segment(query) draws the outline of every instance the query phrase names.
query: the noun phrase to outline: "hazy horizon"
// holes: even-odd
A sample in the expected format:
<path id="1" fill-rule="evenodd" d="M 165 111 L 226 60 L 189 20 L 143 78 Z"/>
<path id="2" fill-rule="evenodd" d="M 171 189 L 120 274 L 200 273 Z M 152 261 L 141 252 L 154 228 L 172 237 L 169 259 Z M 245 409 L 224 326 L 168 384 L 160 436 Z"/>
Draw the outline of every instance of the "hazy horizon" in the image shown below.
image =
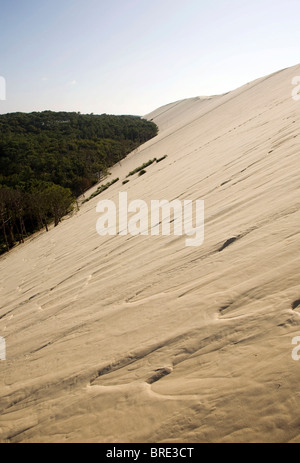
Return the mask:
<path id="1" fill-rule="evenodd" d="M 291 0 L 284 2 L 265 0 L 250 3 L 236 0 L 208 2 L 196 0 L 185 2 L 181 0 L 154 0 L 150 3 L 143 0 L 114 0 L 107 2 L 92 0 L 83 1 L 59 0 L 41 2 L 30 0 L 25 3 L 18 0 L 4 0 L 1 5 L 0 32 L 0 75 L 6 79 L 6 101 L 0 101 L 0 113 L 42 111 L 47 110 L 102 114 L 130 114 L 142 116 L 163 105 L 186 98 L 223 94 L 256 79 L 299 63 L 298 53 L 299 31 L 297 20 L 300 9 L 299 1 Z"/>

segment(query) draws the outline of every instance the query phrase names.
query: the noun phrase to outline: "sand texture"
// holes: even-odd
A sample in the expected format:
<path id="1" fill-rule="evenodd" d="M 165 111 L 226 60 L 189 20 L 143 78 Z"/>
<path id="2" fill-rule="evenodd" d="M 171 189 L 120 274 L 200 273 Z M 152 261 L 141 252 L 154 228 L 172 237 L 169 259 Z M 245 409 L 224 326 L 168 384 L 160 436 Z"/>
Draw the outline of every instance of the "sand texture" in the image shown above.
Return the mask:
<path id="1" fill-rule="evenodd" d="M 292 99 L 292 78 L 300 74 L 299 65 L 253 82 L 222 96 L 192 98 L 163 107 L 146 116 L 160 126 L 160 133 L 112 169 L 111 179 L 119 177 L 120 181 L 86 204 L 58 227 L 38 234 L 0 259 L 0 335 L 6 338 L 8 360 L 0 362 L 0 442 L 168 442 L 175 443 L 216 442 L 300 442 L 300 363 L 292 359 L 292 339 L 300 334 L 300 287 L 299 227 L 300 219 L 300 103 Z M 118 200 L 119 191 L 126 191 L 129 199 L 205 200 L 205 241 L 201 247 L 185 247 L 185 236 L 99 236 L 96 232 L 96 205 L 100 199 Z M 165 160 L 151 165 L 142 177 L 136 175 L 123 187 L 122 182 L 129 172 L 148 160 L 168 155 Z"/>

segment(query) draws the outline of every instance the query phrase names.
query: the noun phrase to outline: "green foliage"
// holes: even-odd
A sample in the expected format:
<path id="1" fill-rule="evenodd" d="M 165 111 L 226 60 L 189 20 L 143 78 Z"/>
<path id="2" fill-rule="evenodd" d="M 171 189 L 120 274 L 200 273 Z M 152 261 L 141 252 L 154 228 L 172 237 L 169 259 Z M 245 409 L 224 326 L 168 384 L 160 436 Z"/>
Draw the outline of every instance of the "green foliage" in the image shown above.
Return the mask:
<path id="1" fill-rule="evenodd" d="M 48 223 L 53 220 L 56 227 L 64 215 L 71 211 L 74 200 L 73 196 L 70 190 L 54 184 L 53 183 L 41 183 L 35 185 L 30 192 L 23 192 L 19 190 L 15 190 L 5 187 L 0 189 L 0 254 L 12 248 L 16 242 L 22 243 L 28 235 L 44 226 L 48 232 Z"/>
<path id="2" fill-rule="evenodd" d="M 99 195 L 106 190 L 111 186 L 120 180 L 117 178 L 112 181 L 105 184 L 106 185 L 101 185 L 91 196 L 83 201 L 83 204 L 89 201 L 95 197 Z"/>
<path id="3" fill-rule="evenodd" d="M 169 156 L 166 155 L 158 159 L 156 159 L 157 164 L 158 163 L 164 160 Z"/>
<path id="4" fill-rule="evenodd" d="M 145 163 L 139 167 L 129 173 L 126 177 L 127 178 L 136 174 L 137 173 L 138 173 L 154 163 L 155 161 L 156 163 L 156 158 L 152 159 L 154 160 L 150 160 L 146 163 Z"/>
<path id="5" fill-rule="evenodd" d="M 71 190 L 64 188 L 58 185 L 53 184 L 46 188 L 41 196 L 44 196 L 44 202 L 49 211 L 54 219 L 54 225 L 57 226 L 61 220 L 64 215 L 71 211 L 71 207 L 74 201 L 74 199 L 72 195 Z"/>
<path id="6" fill-rule="evenodd" d="M 26 114 L 20 113 L 0 115 L 0 253 L 8 250 L 18 241 L 23 242 L 24 238 L 42 227 L 48 228 L 48 223 L 53 221 L 56 226 L 64 214 L 70 210 L 75 196 L 79 196 L 106 176 L 110 167 L 125 157 L 133 150 L 156 135 L 158 130 L 156 125 L 137 116 L 83 115 L 75 113 L 44 111 L 46 112 Z M 101 186 L 95 193 L 99 194 L 103 191 Z"/>
<path id="7" fill-rule="evenodd" d="M 20 187 L 26 191 L 35 180 L 54 183 L 70 189 L 74 195 L 78 196 L 95 184 L 107 174 L 108 168 L 120 161 L 130 152 L 157 134 L 157 128 L 155 124 L 136 116 L 84 115 L 73 113 L 45 111 L 47 112 L 26 114 L 20 113 L 0 115 L 0 184 L 16 189 Z"/>
<path id="8" fill-rule="evenodd" d="M 142 169 L 144 170 L 139 171 L 139 176 L 141 176 L 145 174 L 146 174 L 146 170 Z"/>
<path id="9" fill-rule="evenodd" d="M 122 183 L 122 185 L 124 185 L 130 182 L 128 181 L 130 180 L 124 180 Z"/>

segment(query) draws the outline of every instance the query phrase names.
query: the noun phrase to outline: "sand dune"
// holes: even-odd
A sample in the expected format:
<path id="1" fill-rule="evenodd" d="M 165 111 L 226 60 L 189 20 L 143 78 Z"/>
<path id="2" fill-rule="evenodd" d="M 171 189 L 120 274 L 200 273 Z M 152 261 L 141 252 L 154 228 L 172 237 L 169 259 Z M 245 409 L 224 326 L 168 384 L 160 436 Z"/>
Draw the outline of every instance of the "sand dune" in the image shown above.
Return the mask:
<path id="1" fill-rule="evenodd" d="M 292 359 L 292 338 L 300 335 L 300 281 L 299 237 L 300 205 L 299 145 L 300 123 L 300 103 L 292 100 L 292 78 L 300 73 L 299 65 L 258 80 L 222 96 L 189 99 L 160 108 L 147 116 L 159 125 L 161 133 L 112 169 L 112 178 L 120 177 L 120 181 L 98 197 L 83 205 L 78 213 L 47 234 L 42 232 L 0 259 L 0 335 L 6 338 L 7 360 L 0 363 L 0 442 L 300 442 L 300 404 L 298 388 L 300 364 Z M 205 200 L 205 241 L 201 247 L 185 247 L 185 236 L 128 236 L 100 237 L 96 232 L 96 206 L 99 199 L 118 200 L 119 191 L 127 191 L 129 199 Z M 144 162 L 168 155 L 164 161 L 147 167 L 147 175 L 133 177 L 123 188 L 121 182 L 129 172 Z"/>

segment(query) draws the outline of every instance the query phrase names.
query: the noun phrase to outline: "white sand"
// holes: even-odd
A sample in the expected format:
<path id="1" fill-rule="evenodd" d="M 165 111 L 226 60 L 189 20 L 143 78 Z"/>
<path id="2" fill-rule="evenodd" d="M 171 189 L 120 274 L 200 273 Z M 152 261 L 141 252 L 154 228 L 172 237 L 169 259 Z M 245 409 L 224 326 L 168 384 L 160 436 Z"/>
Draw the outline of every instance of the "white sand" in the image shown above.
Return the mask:
<path id="1" fill-rule="evenodd" d="M 300 442 L 300 399 L 299 392 L 300 362 L 292 361 L 292 338 L 300 335 L 300 308 L 292 310 L 291 304 L 300 298 L 300 261 L 299 257 L 300 187 L 299 163 L 300 103 L 292 100 L 292 78 L 300 74 L 299 65 L 247 85 L 226 95 L 208 99 L 196 98 L 168 105 L 147 116 L 160 124 L 160 134 L 112 169 L 112 178 L 124 179 L 128 172 L 152 158 L 168 155 L 168 159 L 147 168 L 147 174 L 140 178 L 136 176 L 124 187 L 119 183 L 82 207 L 80 212 L 47 234 L 41 233 L 0 259 L 0 335 L 7 339 L 7 362 L 0 362 L 0 442 L 171 442 Z M 197 248 L 185 248 L 185 237 L 120 236 L 102 238 L 96 234 L 96 205 L 99 199 L 117 199 L 120 190 L 128 192 L 129 199 L 204 199 L 206 203 L 206 235 L 204 244 Z M 233 236 L 239 239 L 220 253 L 221 246 Z"/>

